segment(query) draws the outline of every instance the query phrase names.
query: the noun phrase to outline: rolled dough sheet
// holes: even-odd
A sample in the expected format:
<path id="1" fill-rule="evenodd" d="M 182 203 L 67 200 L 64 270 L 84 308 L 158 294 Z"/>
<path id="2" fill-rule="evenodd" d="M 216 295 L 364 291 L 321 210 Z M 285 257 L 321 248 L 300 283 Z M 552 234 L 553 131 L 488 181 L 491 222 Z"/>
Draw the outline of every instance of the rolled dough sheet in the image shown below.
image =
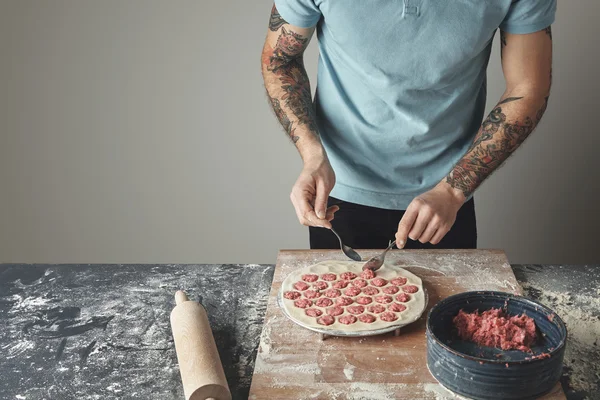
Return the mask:
<path id="1" fill-rule="evenodd" d="M 392 285 L 388 282 L 395 278 L 402 277 L 407 278 L 407 283 L 403 286 L 414 285 L 419 288 L 418 292 L 410 295 L 410 300 L 403 304 L 408 308 L 401 313 L 395 313 L 398 319 L 394 321 L 387 322 L 380 319 L 378 314 L 371 313 L 367 311 L 368 306 L 379 303 L 373 302 L 365 307 L 365 312 L 377 316 L 377 320 L 372 323 L 365 323 L 358 321 L 350 325 L 342 324 L 337 320 L 341 317 L 349 314 L 345 306 L 344 313 L 336 317 L 334 323 L 326 326 L 317 323 L 317 318 L 305 315 L 305 309 L 294 306 L 294 300 L 290 300 L 283 297 L 283 293 L 290 291 L 298 291 L 292 286 L 297 282 L 302 280 L 302 276 L 306 274 L 316 274 L 320 276 L 325 273 L 335 273 L 338 277 L 341 273 L 349 271 L 360 276 L 364 262 L 329 260 L 291 272 L 282 283 L 282 289 L 279 294 L 280 300 L 291 319 L 304 325 L 322 330 L 343 331 L 351 332 L 370 331 L 395 326 L 408 324 L 417 320 L 422 314 L 425 308 L 425 296 L 421 279 L 410 272 L 394 265 L 384 264 L 376 273 L 376 277 L 388 280 L 387 284 L 382 287 L 376 287 L 380 290 Z M 327 309 L 312 305 L 311 308 L 319 308 L 325 316 Z M 357 297 L 365 295 L 361 293 L 356 296 L 342 296 L 351 298 L 355 301 Z M 403 291 L 401 290 L 396 294 L 392 295 L 394 298 Z M 314 282 L 306 282 L 312 287 Z M 384 293 L 380 293 L 371 297 L 375 297 Z M 328 282 L 330 288 L 332 282 Z M 356 301 L 351 305 L 357 305 Z M 346 289 L 341 289 L 342 293 Z M 336 298 L 332 299 L 335 303 Z"/>

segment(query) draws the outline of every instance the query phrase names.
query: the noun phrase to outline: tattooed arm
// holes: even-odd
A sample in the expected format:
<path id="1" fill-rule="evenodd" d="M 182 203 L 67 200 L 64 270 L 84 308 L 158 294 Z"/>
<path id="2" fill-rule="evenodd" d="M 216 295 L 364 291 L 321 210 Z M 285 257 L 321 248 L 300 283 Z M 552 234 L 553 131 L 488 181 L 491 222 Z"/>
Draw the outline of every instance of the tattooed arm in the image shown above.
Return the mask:
<path id="1" fill-rule="evenodd" d="M 287 23 L 280 15 L 275 6 L 273 6 L 269 23 L 269 28 L 262 55 L 262 72 L 267 94 L 275 114 L 292 141 L 296 144 L 302 157 L 309 156 L 314 152 L 322 152 L 322 147 L 318 137 L 308 76 L 304 66 L 303 54 L 314 32 L 314 28 L 298 28 Z"/>
<path id="2" fill-rule="evenodd" d="M 433 189 L 416 198 L 409 206 L 400 224 L 396 238 L 398 242 L 405 243 L 407 237 L 423 243 L 438 244 L 452 226 L 456 218 L 456 214 L 464 202 L 523 142 L 532 132 L 540 121 L 546 109 L 549 96 L 552 76 L 552 38 L 551 27 L 535 33 L 518 35 L 501 32 L 501 43 L 502 65 L 507 85 L 506 90 L 500 101 L 483 123 L 467 153 L 462 157 L 445 179 Z"/>
<path id="3" fill-rule="evenodd" d="M 309 226 L 320 226 L 330 228 L 332 218 L 338 207 L 327 208 L 327 199 L 335 181 L 335 176 L 318 135 L 309 81 L 304 65 L 303 54 L 314 32 L 314 28 L 300 28 L 287 23 L 273 5 L 267 36 L 263 50 L 261 67 L 268 98 L 277 117 L 286 132 L 299 151 L 304 163 L 304 167 L 292 190 L 290 197 L 301 224 Z"/>
<path id="4" fill-rule="evenodd" d="M 468 152 L 458 163 L 446 178 L 447 183 L 466 197 L 470 196 L 484 180 L 506 160 L 534 130 L 545 112 L 550 92 L 552 68 L 552 38 L 551 27 L 531 35 L 512 35 L 501 31 L 502 64 L 507 84 L 507 89 L 501 100 L 484 122 Z"/>

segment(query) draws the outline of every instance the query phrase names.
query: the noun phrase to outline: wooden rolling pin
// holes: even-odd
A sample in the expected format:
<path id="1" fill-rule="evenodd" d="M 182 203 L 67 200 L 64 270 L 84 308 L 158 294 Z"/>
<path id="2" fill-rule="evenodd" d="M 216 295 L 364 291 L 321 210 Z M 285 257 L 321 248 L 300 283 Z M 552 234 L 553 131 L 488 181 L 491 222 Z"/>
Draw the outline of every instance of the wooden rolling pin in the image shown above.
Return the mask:
<path id="1" fill-rule="evenodd" d="M 231 400 L 231 394 L 229 389 L 210 326 L 205 309 L 196 302 L 190 301 L 183 291 L 178 291 L 175 295 L 176 306 L 173 310 L 170 317 L 174 341 L 186 400 Z"/>

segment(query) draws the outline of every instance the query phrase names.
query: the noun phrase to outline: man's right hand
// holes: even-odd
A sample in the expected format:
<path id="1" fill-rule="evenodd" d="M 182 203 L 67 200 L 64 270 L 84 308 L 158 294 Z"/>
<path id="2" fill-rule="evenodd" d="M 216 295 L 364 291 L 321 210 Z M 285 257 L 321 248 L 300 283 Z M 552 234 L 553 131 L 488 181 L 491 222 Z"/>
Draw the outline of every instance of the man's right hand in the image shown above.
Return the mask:
<path id="1" fill-rule="evenodd" d="M 320 157 L 315 160 L 305 160 L 303 169 L 292 190 L 290 197 L 295 209 L 299 221 L 302 225 L 309 226 L 323 227 L 330 229 L 331 225 L 330 221 L 334 219 L 334 213 L 339 210 L 339 206 L 334 206 L 327 208 L 327 202 L 329 194 L 333 188 L 335 183 L 335 174 L 327 158 L 325 157 Z"/>

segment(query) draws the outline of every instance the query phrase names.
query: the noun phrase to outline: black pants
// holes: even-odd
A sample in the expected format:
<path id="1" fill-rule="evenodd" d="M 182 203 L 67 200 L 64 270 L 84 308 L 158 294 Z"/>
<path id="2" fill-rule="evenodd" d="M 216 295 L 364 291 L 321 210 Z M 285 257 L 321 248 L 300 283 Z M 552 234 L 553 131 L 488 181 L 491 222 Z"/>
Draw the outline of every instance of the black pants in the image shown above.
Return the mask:
<path id="1" fill-rule="evenodd" d="M 335 218 L 332 222 L 333 227 L 340 236 L 345 244 L 356 249 L 382 249 L 387 247 L 390 240 L 394 240 L 398 225 L 405 211 L 383 209 L 355 204 L 329 197 L 328 206 L 338 205 L 340 209 L 335 213 Z M 475 212 L 473 198 L 463 205 L 457 214 L 456 220 L 452 228 L 436 246 L 429 243 L 422 244 L 409 238 L 404 248 L 411 249 L 449 249 L 453 248 L 460 249 L 477 248 L 477 236 Z M 339 249 L 339 242 L 335 235 L 327 229 L 321 228 L 309 227 L 310 249 Z"/>

